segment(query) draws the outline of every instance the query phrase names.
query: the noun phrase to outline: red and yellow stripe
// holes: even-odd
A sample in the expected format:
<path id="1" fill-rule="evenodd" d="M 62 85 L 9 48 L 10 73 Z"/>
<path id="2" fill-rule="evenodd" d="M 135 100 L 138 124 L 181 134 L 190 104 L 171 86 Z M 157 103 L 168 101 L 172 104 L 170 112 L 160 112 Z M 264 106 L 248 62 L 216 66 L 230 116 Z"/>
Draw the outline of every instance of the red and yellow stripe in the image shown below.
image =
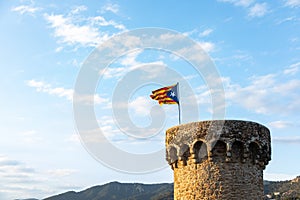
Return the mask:
<path id="1" fill-rule="evenodd" d="M 177 102 L 175 101 L 167 95 L 168 91 L 169 91 L 175 86 L 168 86 L 166 87 L 165 87 L 152 91 L 152 95 L 150 95 L 151 98 L 155 100 L 157 100 L 160 105 L 163 104 L 177 104 Z"/>

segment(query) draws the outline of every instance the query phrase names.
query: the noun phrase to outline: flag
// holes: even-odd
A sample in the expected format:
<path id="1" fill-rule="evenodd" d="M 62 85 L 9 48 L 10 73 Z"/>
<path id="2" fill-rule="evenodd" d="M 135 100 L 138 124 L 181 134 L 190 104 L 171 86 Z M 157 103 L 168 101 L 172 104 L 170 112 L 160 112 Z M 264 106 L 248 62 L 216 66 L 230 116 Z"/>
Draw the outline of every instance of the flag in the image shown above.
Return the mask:
<path id="1" fill-rule="evenodd" d="M 152 95 L 150 95 L 151 98 L 155 100 L 157 100 L 160 105 L 163 104 L 179 104 L 178 87 L 178 83 L 175 85 L 165 87 L 152 91 Z"/>

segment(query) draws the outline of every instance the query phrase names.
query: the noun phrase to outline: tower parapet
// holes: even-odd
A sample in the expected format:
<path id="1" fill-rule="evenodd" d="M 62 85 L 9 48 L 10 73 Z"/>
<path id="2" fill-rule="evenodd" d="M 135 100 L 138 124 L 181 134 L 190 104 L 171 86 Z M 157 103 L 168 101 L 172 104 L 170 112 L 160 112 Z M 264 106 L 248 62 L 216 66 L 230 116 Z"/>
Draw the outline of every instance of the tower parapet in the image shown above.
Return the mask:
<path id="1" fill-rule="evenodd" d="M 195 199 L 217 199 L 228 200 L 241 199 L 248 200 L 263 199 L 263 171 L 268 163 L 271 159 L 271 150 L 270 131 L 264 126 L 254 122 L 234 120 L 210 121 L 195 122 L 172 127 L 166 131 L 166 157 L 168 162 L 174 171 L 174 194 L 175 200 L 188 199 L 190 200 Z"/>

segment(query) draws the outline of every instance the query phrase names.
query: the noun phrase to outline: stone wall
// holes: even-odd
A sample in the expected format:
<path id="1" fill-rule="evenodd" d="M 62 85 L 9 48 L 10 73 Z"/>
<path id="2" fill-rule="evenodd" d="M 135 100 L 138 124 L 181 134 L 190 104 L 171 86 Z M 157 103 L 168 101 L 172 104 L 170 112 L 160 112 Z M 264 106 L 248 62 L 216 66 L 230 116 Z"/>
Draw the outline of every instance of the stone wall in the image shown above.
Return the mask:
<path id="1" fill-rule="evenodd" d="M 263 199 L 263 170 L 268 163 L 271 157 L 270 134 L 269 130 L 265 127 L 259 124 L 253 122 L 232 120 L 224 121 L 211 121 L 195 122 L 174 127 L 167 130 L 166 136 L 167 160 L 174 171 L 174 194 L 175 200 L 207 199 L 212 200 L 216 199 L 229 200 L 250 200 Z"/>

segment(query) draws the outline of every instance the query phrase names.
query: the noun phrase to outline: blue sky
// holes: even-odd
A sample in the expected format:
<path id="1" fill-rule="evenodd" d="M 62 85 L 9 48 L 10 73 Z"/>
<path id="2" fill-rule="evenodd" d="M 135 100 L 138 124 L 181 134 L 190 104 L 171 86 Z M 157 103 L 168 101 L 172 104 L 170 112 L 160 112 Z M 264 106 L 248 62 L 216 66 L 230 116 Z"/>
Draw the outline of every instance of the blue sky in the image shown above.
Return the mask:
<path id="1" fill-rule="evenodd" d="M 255 0 L 221 0 L 189 1 L 189 3 L 169 1 L 67 1 L 0 1 L 0 56 L 1 119 L 0 134 L 0 199 L 6 199 L 36 197 L 41 198 L 69 190 L 81 190 L 88 187 L 113 181 L 150 183 L 159 182 L 172 182 L 172 172 L 169 167 L 150 173 L 137 174 L 125 173 L 115 170 L 93 158 L 81 143 L 76 126 L 72 101 L 75 83 L 84 62 L 98 45 L 104 44 L 115 35 L 140 28 L 155 27 L 173 30 L 193 40 L 205 50 L 216 68 L 223 83 L 225 94 L 225 118 L 256 121 L 265 125 L 272 131 L 272 159 L 265 171 L 265 180 L 281 180 L 290 179 L 300 174 L 299 163 L 300 137 L 299 133 L 300 121 L 299 113 L 300 109 L 300 0 L 259 1 Z M 208 89 L 204 78 L 195 72 L 187 61 L 169 52 L 149 49 L 147 50 L 135 50 L 115 59 L 107 69 L 98 73 L 102 78 L 94 95 L 94 108 L 97 121 L 105 137 L 116 147 L 132 154 L 141 153 L 147 154 L 164 148 L 164 131 L 169 127 L 177 124 L 177 106 L 163 106 L 158 113 L 164 111 L 165 117 L 163 125 L 157 133 L 146 139 L 138 139 L 139 135 L 129 135 L 120 130 L 112 111 L 114 96 L 118 86 L 126 75 L 139 68 L 148 73 L 149 81 L 153 75 L 164 74 L 164 69 L 176 71 L 188 84 L 181 87 L 182 101 L 190 95 L 183 90 L 189 86 L 197 103 L 199 113 L 196 117 L 183 119 L 184 122 L 212 119 L 211 93 Z M 146 84 L 131 92 L 130 98 L 125 100 L 130 118 L 137 127 L 147 127 L 151 122 L 150 110 L 157 109 L 157 102 L 152 101 L 149 97 L 150 92 L 164 84 L 174 84 L 177 80 L 167 80 Z"/>

